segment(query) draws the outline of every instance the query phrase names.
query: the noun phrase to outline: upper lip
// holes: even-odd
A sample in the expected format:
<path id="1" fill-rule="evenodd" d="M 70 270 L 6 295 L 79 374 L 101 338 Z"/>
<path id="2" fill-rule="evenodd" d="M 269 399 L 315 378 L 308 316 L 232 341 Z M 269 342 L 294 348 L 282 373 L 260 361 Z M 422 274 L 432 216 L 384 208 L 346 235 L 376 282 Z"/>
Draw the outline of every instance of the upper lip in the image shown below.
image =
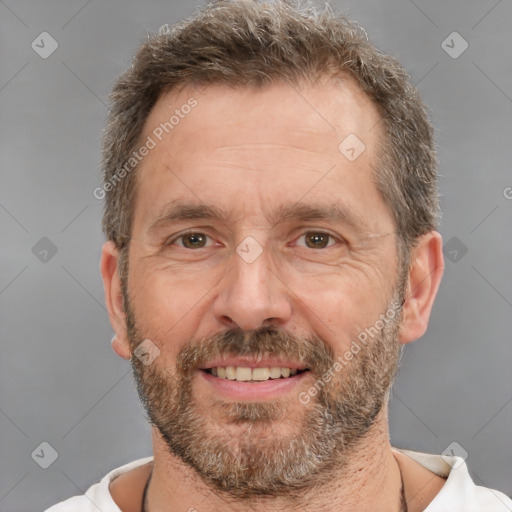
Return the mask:
<path id="1" fill-rule="evenodd" d="M 224 367 L 229 366 L 254 368 L 277 367 L 287 368 L 300 370 L 304 370 L 308 368 L 302 363 L 298 362 L 293 362 L 288 360 L 273 358 L 263 358 L 259 361 L 257 358 L 237 357 L 225 357 L 223 358 L 217 359 L 202 365 L 200 369 L 207 369 L 217 367 Z"/>

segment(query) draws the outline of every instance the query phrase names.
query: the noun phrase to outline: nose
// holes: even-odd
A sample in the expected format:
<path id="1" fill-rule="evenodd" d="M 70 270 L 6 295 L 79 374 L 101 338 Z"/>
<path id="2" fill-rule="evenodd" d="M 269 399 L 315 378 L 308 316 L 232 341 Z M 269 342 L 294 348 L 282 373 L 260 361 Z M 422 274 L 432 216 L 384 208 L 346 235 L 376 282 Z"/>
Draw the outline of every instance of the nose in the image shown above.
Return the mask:
<path id="1" fill-rule="evenodd" d="M 231 328 L 239 327 L 244 330 L 256 329 L 266 326 L 282 327 L 287 323 L 291 315 L 290 291 L 272 268 L 272 264 L 268 249 L 264 249 L 255 261 L 249 262 L 245 260 L 237 253 L 233 254 L 233 267 L 220 283 L 220 291 L 214 300 L 213 312 L 217 320 L 224 325 Z"/>

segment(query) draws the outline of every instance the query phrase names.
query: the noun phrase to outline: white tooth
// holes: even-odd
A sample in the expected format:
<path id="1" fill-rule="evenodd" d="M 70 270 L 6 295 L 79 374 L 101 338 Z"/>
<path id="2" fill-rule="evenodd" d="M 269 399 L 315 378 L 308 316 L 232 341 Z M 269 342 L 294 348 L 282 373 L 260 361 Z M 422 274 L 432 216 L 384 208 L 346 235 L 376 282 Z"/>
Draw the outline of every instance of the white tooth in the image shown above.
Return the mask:
<path id="1" fill-rule="evenodd" d="M 251 380 L 251 368 L 247 367 L 236 367 L 236 371 L 235 375 L 237 381 L 247 381 Z"/>
<path id="2" fill-rule="evenodd" d="M 252 371 L 252 380 L 260 381 L 264 381 L 269 379 L 270 375 L 270 370 L 267 366 L 263 368 L 254 368 Z"/>
<path id="3" fill-rule="evenodd" d="M 289 377 L 290 375 L 290 368 L 281 368 L 281 376 L 285 378 Z"/>
<path id="4" fill-rule="evenodd" d="M 290 375 L 292 376 L 297 374 L 298 372 L 298 370 L 296 369 L 291 369 L 290 371 Z"/>
<path id="5" fill-rule="evenodd" d="M 215 367 L 211 369 L 212 375 L 217 376 L 217 368 Z"/>
<path id="6" fill-rule="evenodd" d="M 234 366 L 227 366 L 226 369 L 226 375 L 227 379 L 234 380 L 235 380 L 236 377 L 235 368 Z"/>
<path id="7" fill-rule="evenodd" d="M 226 368 L 224 367 L 218 367 L 217 370 L 217 376 L 220 378 L 226 379 Z"/>
<path id="8" fill-rule="evenodd" d="M 275 379 L 280 378 L 281 376 L 281 368 L 279 367 L 271 367 L 270 370 L 270 378 Z"/>

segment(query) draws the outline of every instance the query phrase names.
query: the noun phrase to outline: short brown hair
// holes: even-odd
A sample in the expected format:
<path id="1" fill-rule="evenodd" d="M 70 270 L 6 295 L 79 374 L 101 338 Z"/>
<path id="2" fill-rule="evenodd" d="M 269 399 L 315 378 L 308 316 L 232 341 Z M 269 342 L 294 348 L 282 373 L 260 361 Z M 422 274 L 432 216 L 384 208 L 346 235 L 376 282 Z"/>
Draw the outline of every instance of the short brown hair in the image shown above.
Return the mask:
<path id="1" fill-rule="evenodd" d="M 437 167 L 432 130 L 424 106 L 404 69 L 396 60 L 383 54 L 369 42 L 365 32 L 354 22 L 326 7 L 318 11 L 312 7 L 302 8 L 290 1 L 220 0 L 207 5 L 191 17 L 148 39 L 135 56 L 131 66 L 118 80 L 111 95 L 111 106 L 103 144 L 103 175 L 105 191 L 103 229 L 107 239 L 113 240 L 120 251 L 122 261 L 127 254 L 131 232 L 136 182 L 136 170 L 124 173 L 124 177 L 112 185 L 138 144 L 147 117 L 161 95 L 186 84 L 200 85 L 219 84 L 260 87 L 280 81 L 296 84 L 343 73 L 350 74 L 376 106 L 380 115 L 384 136 L 374 178 L 377 187 L 394 214 L 398 236 L 407 253 L 418 237 L 436 228 L 439 211 L 437 184 Z"/>

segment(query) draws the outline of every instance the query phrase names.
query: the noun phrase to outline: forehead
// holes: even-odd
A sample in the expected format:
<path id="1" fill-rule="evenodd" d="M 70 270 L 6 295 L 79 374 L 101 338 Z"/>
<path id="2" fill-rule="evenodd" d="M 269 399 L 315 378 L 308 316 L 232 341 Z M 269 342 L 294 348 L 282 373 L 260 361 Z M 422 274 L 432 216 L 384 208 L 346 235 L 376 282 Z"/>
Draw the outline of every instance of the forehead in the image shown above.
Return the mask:
<path id="1" fill-rule="evenodd" d="M 152 109 L 144 126 L 143 136 L 153 135 L 156 139 L 190 145 L 198 141 L 203 145 L 220 145 L 225 143 L 225 134 L 231 127 L 236 127 L 236 131 L 229 134 L 230 142 L 256 143 L 273 142 L 276 134 L 281 141 L 307 148 L 310 144 L 317 144 L 323 138 L 328 149 L 332 150 L 332 137 L 343 138 L 349 130 L 366 140 L 379 134 L 379 115 L 374 104 L 349 75 L 341 75 L 336 77 L 325 78 L 316 83 L 289 84 L 282 82 L 260 87 L 234 87 L 216 84 L 198 87 L 186 86 L 162 95 Z M 190 104 L 196 105 L 189 109 Z"/>
<path id="2" fill-rule="evenodd" d="M 236 206 L 239 214 L 254 215 L 259 206 L 266 214 L 301 200 L 306 195 L 317 204 L 328 197 L 331 204 L 344 197 L 347 207 L 361 210 L 363 203 L 381 201 L 372 179 L 377 156 L 377 145 L 380 140 L 379 116 L 374 105 L 350 78 L 343 77 L 316 84 L 296 86 L 280 83 L 260 88 L 230 88 L 226 86 L 187 87 L 163 95 L 152 110 L 146 122 L 141 141 L 153 140 L 154 144 L 138 170 L 135 219 L 158 217 L 168 203 L 175 200 L 213 204 L 226 211 Z"/>

